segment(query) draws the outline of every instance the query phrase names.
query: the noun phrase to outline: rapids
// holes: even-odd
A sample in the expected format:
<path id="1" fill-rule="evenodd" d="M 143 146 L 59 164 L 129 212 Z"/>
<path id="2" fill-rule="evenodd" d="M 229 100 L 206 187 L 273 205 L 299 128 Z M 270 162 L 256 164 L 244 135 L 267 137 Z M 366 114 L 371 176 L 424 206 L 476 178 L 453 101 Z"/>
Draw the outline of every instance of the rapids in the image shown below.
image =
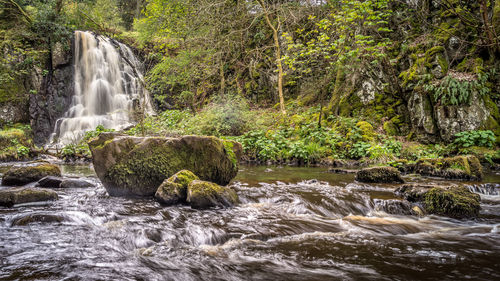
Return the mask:
<path id="1" fill-rule="evenodd" d="M 91 169 L 85 166 L 64 166 L 63 174 L 83 177 L 99 185 L 95 188 L 57 190 L 60 200 L 47 204 L 20 205 L 13 208 L 0 208 L 0 280 L 271 280 L 385 280 L 460 279 L 489 280 L 500 279 L 500 197 L 497 186 L 470 185 L 471 190 L 480 193 L 482 198 L 481 215 L 477 220 L 458 220 L 436 216 L 420 217 L 386 213 L 396 185 L 369 185 L 356 183 L 353 175 L 328 174 L 324 168 L 241 167 L 238 177 L 231 184 L 240 197 L 241 204 L 233 208 L 201 211 L 184 206 L 163 207 L 152 199 L 132 199 L 109 197 Z M 20 225 L 16 221 L 28 215 L 54 215 L 60 218 L 55 221 L 37 222 Z M 486 182 L 499 183 L 499 175 L 488 175 Z M 409 181 L 439 182 L 435 179 L 405 178 Z"/>

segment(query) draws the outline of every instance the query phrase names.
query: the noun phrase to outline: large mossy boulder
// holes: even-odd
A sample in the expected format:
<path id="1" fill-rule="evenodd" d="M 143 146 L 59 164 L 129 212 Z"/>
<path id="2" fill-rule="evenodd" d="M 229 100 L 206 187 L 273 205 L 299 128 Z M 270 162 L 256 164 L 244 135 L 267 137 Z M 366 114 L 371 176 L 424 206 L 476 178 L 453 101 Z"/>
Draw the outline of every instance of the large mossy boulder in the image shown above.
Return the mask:
<path id="1" fill-rule="evenodd" d="M 3 176 L 2 181 L 2 185 L 13 186 L 19 186 L 38 181 L 43 178 L 49 176 L 61 177 L 61 170 L 57 165 L 46 162 L 32 162 L 34 163 L 25 164 L 11 167 Z"/>
<path id="2" fill-rule="evenodd" d="M 37 188 L 15 187 L 4 189 L 0 189 L 0 206 L 5 206 L 10 207 L 17 204 L 34 202 L 45 201 L 50 201 L 59 199 L 57 193 L 53 191 L 48 189 Z"/>
<path id="3" fill-rule="evenodd" d="M 181 170 L 169 178 L 164 181 L 157 190 L 155 194 L 155 198 L 161 203 L 167 205 L 171 205 L 187 201 L 186 200 L 188 186 L 192 181 L 200 179 L 191 172 L 187 170 Z"/>
<path id="4" fill-rule="evenodd" d="M 479 216 L 480 206 L 480 196 L 472 192 L 467 188 L 463 186 L 447 186 L 447 187 L 431 185 L 411 184 L 401 186 L 401 187 L 396 190 L 396 194 L 400 195 L 410 202 L 416 202 L 422 204 L 426 213 L 441 215 L 456 218 L 471 218 Z"/>
<path id="5" fill-rule="evenodd" d="M 92 153 L 94 168 L 96 172 L 109 194 L 113 196 L 153 196 L 163 181 L 182 169 L 190 170 L 201 179 L 224 185 L 228 184 L 236 175 L 238 170 L 238 160 L 242 149 L 240 143 L 221 140 L 215 137 L 193 136 L 185 136 L 177 138 L 151 137 L 135 137 L 119 135 L 115 133 L 102 133 L 99 137 L 88 143 Z"/>
<path id="6" fill-rule="evenodd" d="M 365 168 L 357 172 L 356 176 L 356 180 L 360 182 L 371 183 L 403 183 L 404 181 L 401 176 L 400 172 L 396 168 L 390 167 L 373 167 L 371 168 Z"/>
<path id="7" fill-rule="evenodd" d="M 227 187 L 220 186 L 214 183 L 198 180 L 193 180 L 188 186 L 188 192 L 186 202 L 190 204 L 192 208 L 197 209 L 205 209 L 215 207 L 230 207 L 238 202 L 238 197 L 235 191 Z"/>
<path id="8" fill-rule="evenodd" d="M 482 167 L 477 157 L 470 155 L 466 156 L 459 156 L 446 158 L 428 159 L 420 159 L 411 167 L 410 172 L 416 173 L 425 176 L 429 176 L 440 177 L 448 179 L 471 180 L 481 180 L 483 176 Z"/>

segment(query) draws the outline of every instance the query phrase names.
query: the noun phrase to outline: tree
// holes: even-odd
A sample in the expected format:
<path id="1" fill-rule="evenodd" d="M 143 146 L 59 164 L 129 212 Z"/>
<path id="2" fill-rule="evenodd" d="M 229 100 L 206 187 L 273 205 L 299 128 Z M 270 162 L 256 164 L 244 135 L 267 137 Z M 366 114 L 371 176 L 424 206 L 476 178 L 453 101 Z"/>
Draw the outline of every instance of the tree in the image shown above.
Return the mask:
<path id="1" fill-rule="evenodd" d="M 388 0 L 361 1 L 357 0 L 329 0 L 327 6 L 330 11 L 326 17 L 321 18 L 311 15 L 310 20 L 314 22 L 314 27 L 307 30 L 301 28 L 293 34 L 285 34 L 288 44 L 289 54 L 284 59 L 291 69 L 305 75 L 313 75 L 323 77 L 319 81 L 324 89 L 330 89 L 331 93 L 327 111 L 338 115 L 339 103 L 346 96 L 342 96 L 342 88 L 347 96 L 350 92 L 344 89 L 345 81 L 344 77 L 345 73 L 353 73 L 362 68 L 368 68 L 379 63 L 385 56 L 385 48 L 391 43 L 387 35 L 391 31 L 388 27 L 388 19 L 392 11 L 389 9 Z"/>

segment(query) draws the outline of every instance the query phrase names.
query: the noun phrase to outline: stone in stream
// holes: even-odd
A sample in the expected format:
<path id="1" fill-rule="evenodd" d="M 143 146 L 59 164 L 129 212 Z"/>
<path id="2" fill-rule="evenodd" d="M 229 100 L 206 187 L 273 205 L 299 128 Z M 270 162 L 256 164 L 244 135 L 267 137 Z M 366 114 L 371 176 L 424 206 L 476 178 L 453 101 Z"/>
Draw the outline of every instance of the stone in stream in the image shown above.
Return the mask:
<path id="1" fill-rule="evenodd" d="M 47 188 L 59 188 L 61 183 L 63 180 L 62 178 L 58 177 L 50 176 L 46 176 L 38 181 L 37 186 Z"/>
<path id="2" fill-rule="evenodd" d="M 356 176 L 356 180 L 360 182 L 371 183 L 405 183 L 401 176 L 400 172 L 396 169 L 392 167 L 373 167 L 371 168 L 365 168 L 357 172 Z"/>
<path id="3" fill-rule="evenodd" d="M 85 180 L 79 179 L 63 179 L 59 187 L 62 188 L 84 188 L 93 187 L 96 186 L 92 183 Z"/>
<path id="4" fill-rule="evenodd" d="M 228 141 L 224 141 L 215 137 L 193 136 L 185 136 L 176 138 L 156 137 L 136 137 L 120 135 L 115 133 L 101 133 L 99 137 L 89 142 L 95 171 L 109 194 L 113 196 L 153 196 L 164 180 L 181 170 L 186 169 L 191 171 L 201 179 L 224 185 L 228 184 L 236 175 L 238 171 L 238 160 L 241 155 L 242 148 L 240 143 Z"/>
<path id="5" fill-rule="evenodd" d="M 194 180 L 198 180 L 199 178 L 191 172 L 187 170 L 181 170 L 169 178 L 164 181 L 157 190 L 155 194 L 155 198 L 161 203 L 167 205 L 171 205 L 186 201 L 187 195 L 187 189 L 189 184 Z"/>
<path id="6" fill-rule="evenodd" d="M 64 217 L 59 215 L 54 214 L 34 213 L 30 213 L 32 214 L 22 215 L 17 217 L 12 220 L 11 225 L 12 226 L 23 226 L 34 223 L 47 223 L 62 222 L 66 219 Z"/>
<path id="7" fill-rule="evenodd" d="M 60 168 L 56 165 L 46 162 L 34 162 L 26 164 L 13 166 L 3 175 L 2 181 L 2 185 L 11 186 L 19 186 L 27 184 L 33 182 L 35 182 L 47 176 L 54 176 L 59 177 L 61 176 L 61 172 Z"/>
<path id="8" fill-rule="evenodd" d="M 448 179 L 467 180 L 481 180 L 483 176 L 482 167 L 477 157 L 470 155 L 465 156 L 458 156 L 445 158 L 427 159 L 419 159 L 416 163 L 404 165 L 402 168 L 403 171 L 409 173 L 415 173 L 424 176 L 440 177 Z"/>
<path id="9" fill-rule="evenodd" d="M 186 201 L 190 204 L 192 208 L 197 209 L 205 209 L 215 207 L 230 207 L 237 203 L 238 203 L 238 197 L 235 191 L 227 187 L 223 187 L 211 182 L 204 181 L 198 180 L 193 180 L 188 186 L 188 192 Z"/>
<path id="10" fill-rule="evenodd" d="M 45 201 L 50 201 L 59 199 L 57 193 L 51 190 L 47 189 L 38 188 L 16 187 L 4 189 L 0 189 L 0 206 L 5 206 L 10 207 L 17 204 L 34 202 Z"/>
<path id="11" fill-rule="evenodd" d="M 396 194 L 411 202 L 417 202 L 422 204 L 426 213 L 446 216 L 454 218 L 471 218 L 479 216 L 480 206 L 480 196 L 472 192 L 467 188 L 463 186 L 443 186 L 419 184 L 406 184 L 395 190 Z"/>

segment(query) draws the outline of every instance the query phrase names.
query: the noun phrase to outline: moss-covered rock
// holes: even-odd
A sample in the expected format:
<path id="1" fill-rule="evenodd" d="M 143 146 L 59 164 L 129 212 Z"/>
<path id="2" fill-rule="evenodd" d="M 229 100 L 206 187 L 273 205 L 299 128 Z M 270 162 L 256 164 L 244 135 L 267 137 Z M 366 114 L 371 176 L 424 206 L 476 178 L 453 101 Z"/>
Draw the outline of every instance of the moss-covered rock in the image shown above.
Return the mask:
<path id="1" fill-rule="evenodd" d="M 17 217 L 13 218 L 11 225 L 14 226 L 24 226 L 35 223 L 57 223 L 65 221 L 65 219 L 63 216 L 55 214 L 37 213 L 32 213 L 28 214 L 24 214 Z"/>
<path id="2" fill-rule="evenodd" d="M 5 206 L 10 207 L 17 204 L 34 202 L 45 201 L 50 201 L 59 199 L 57 193 L 51 190 L 39 188 L 34 188 L 12 187 L 14 188 L 0 189 L 0 206 Z"/>
<path id="3" fill-rule="evenodd" d="M 223 187 L 218 185 L 214 183 L 198 180 L 194 180 L 189 184 L 188 188 L 188 192 L 186 201 L 190 204 L 192 208 L 199 209 L 205 209 L 215 207 L 228 207 L 232 206 L 238 202 L 238 197 L 235 191 L 227 187 Z"/>
<path id="4" fill-rule="evenodd" d="M 481 180 L 483 176 L 482 167 L 477 157 L 470 155 L 460 156 L 446 158 L 428 159 L 420 159 L 407 171 L 427 176 L 441 177 L 449 179 L 470 180 Z"/>
<path id="5" fill-rule="evenodd" d="M 27 184 L 33 182 L 35 182 L 47 176 L 52 176 L 61 177 L 61 170 L 57 165 L 46 162 L 33 162 L 33 163 L 16 166 L 11 167 L 3 176 L 2 180 L 2 184 L 5 185 L 18 186 Z"/>
<path id="6" fill-rule="evenodd" d="M 361 170 L 357 172 L 356 176 L 356 180 L 361 182 L 372 183 L 403 183 L 404 181 L 401 176 L 400 172 L 394 167 L 373 167 L 371 168 L 366 168 Z"/>
<path id="7" fill-rule="evenodd" d="M 92 153 L 94 166 L 98 176 L 111 196 L 150 196 L 154 194 L 163 181 L 177 172 L 184 169 L 191 171 L 201 179 L 211 181 L 223 185 L 228 184 L 236 175 L 238 170 L 237 166 L 239 151 L 243 150 L 238 142 L 225 143 L 216 137 L 192 136 L 187 136 L 176 138 L 146 137 L 146 138 L 117 135 L 116 133 L 102 133 L 99 137 L 88 143 Z"/>
<path id="8" fill-rule="evenodd" d="M 467 188 L 462 186 L 450 186 L 446 187 L 433 185 L 419 184 L 408 184 L 402 186 L 396 190 L 396 194 L 411 202 L 417 202 L 422 204 L 426 213 L 446 216 L 454 218 L 470 218 L 479 216 L 480 204 L 480 196 L 472 192 Z"/>
<path id="9" fill-rule="evenodd" d="M 187 197 L 187 189 L 189 184 L 194 180 L 198 180 L 199 178 L 191 172 L 187 170 L 181 170 L 169 178 L 164 181 L 157 190 L 155 194 L 155 198 L 161 203 L 167 205 L 171 205 L 176 204 L 180 202 L 185 202 Z"/>

